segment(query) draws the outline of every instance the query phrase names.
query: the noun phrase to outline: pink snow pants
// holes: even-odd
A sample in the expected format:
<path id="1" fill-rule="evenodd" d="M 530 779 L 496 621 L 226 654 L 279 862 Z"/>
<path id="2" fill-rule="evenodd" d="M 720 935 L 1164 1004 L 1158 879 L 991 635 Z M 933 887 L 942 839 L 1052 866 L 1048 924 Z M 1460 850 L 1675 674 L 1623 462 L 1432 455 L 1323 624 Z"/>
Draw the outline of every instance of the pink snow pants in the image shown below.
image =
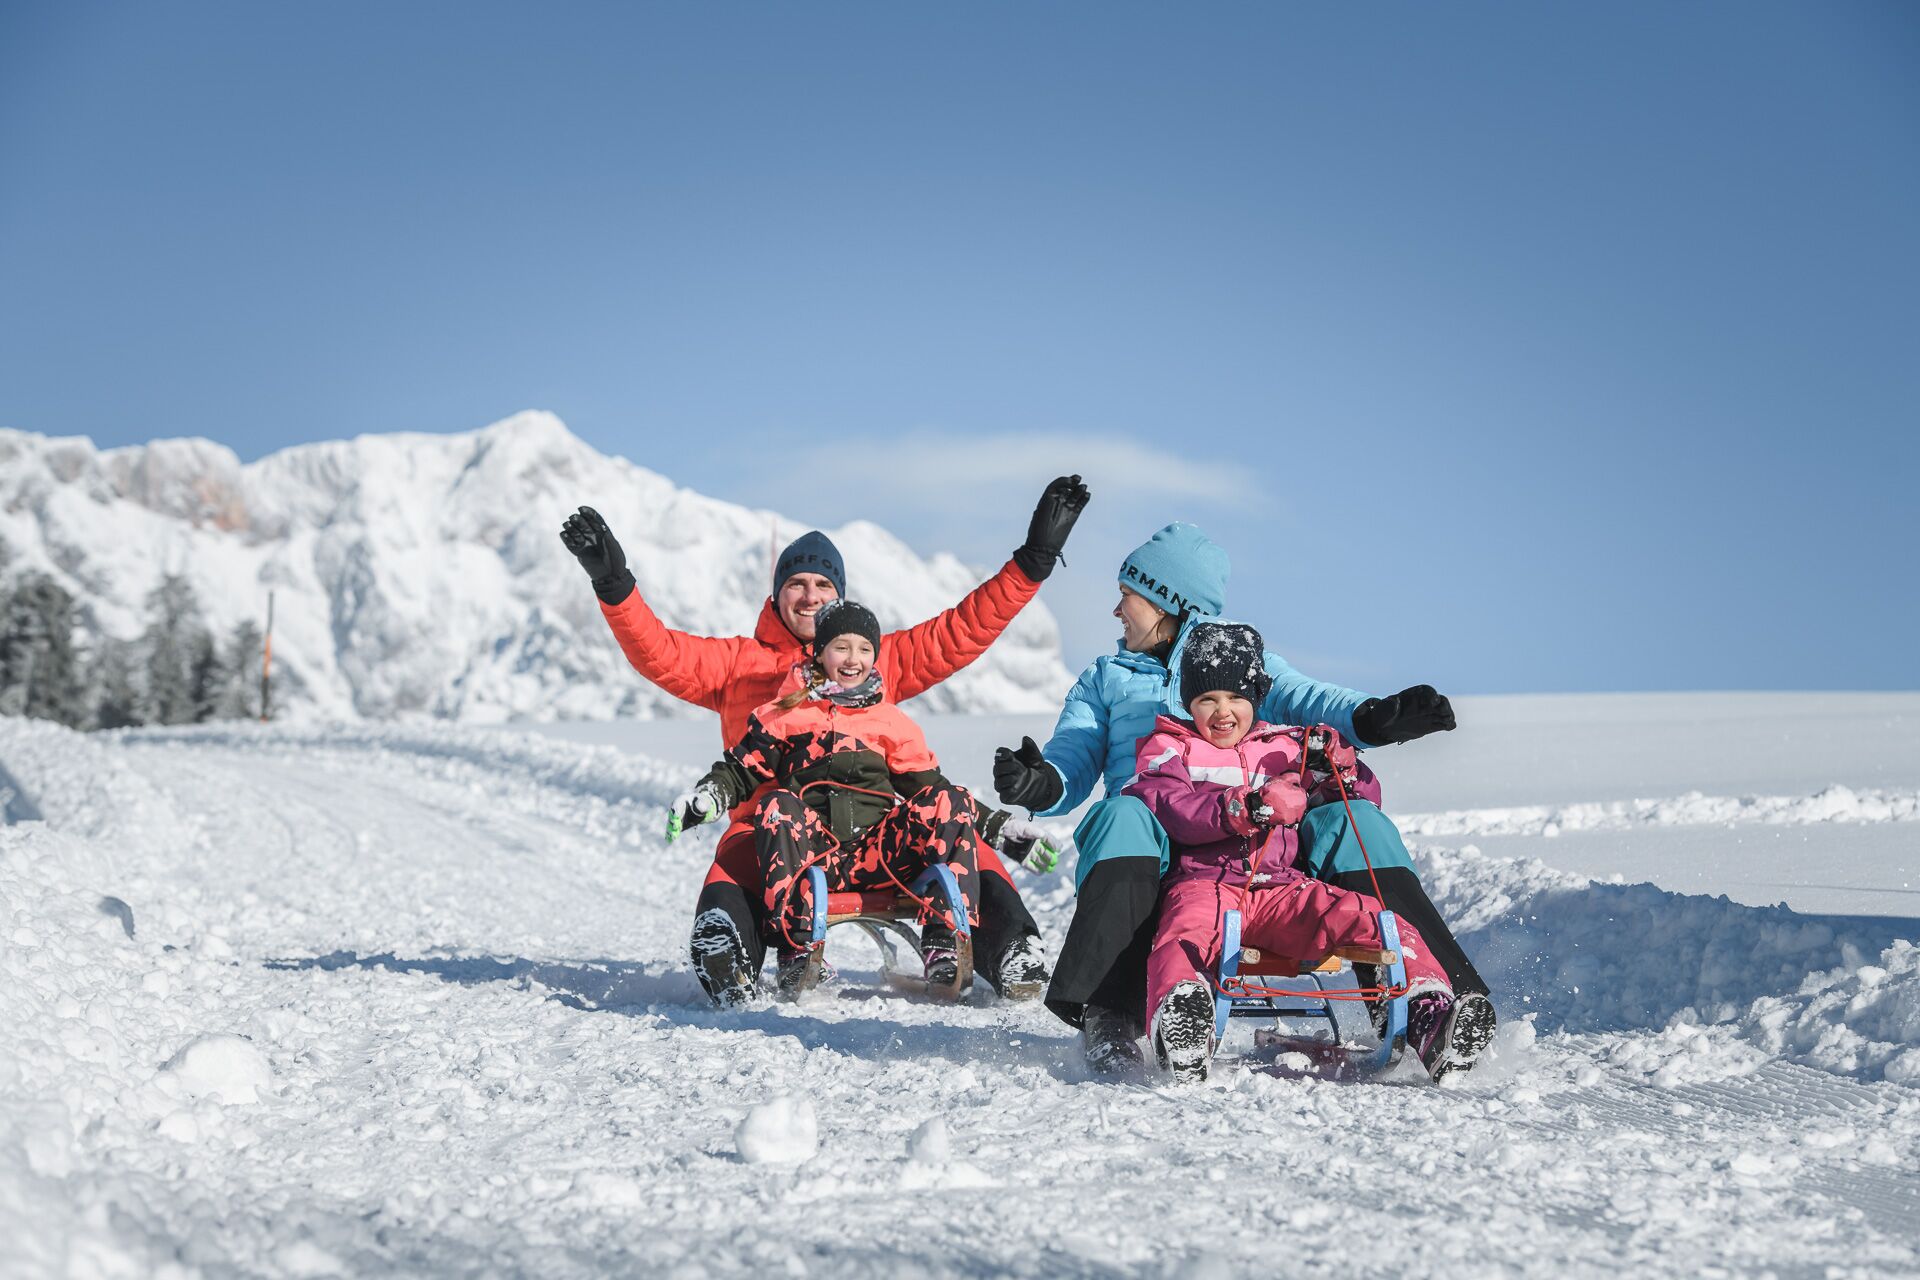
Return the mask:
<path id="1" fill-rule="evenodd" d="M 1147 1024 L 1168 992 L 1180 981 L 1196 978 L 1208 985 L 1217 973 L 1226 911 L 1237 908 L 1242 913 L 1242 944 L 1288 958 L 1317 958 L 1337 946 L 1381 947 L 1376 914 L 1381 908 L 1377 899 L 1307 878 L 1244 893 L 1239 886 L 1205 879 L 1170 880 L 1163 892 L 1158 927 L 1148 963 Z M 1444 969 L 1433 958 L 1415 928 L 1402 917 L 1396 917 L 1408 982 L 1432 979 L 1450 991 Z"/>

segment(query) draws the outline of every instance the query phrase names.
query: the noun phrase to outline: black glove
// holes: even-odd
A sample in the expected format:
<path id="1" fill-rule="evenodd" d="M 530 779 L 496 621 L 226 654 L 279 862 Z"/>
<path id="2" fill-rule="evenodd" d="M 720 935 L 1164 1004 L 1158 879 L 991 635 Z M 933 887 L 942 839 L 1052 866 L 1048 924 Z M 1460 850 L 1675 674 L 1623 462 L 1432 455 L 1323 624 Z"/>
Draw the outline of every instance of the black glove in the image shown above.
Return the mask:
<path id="1" fill-rule="evenodd" d="M 1018 751 L 1003 747 L 996 750 L 993 771 L 996 794 L 1003 804 L 1024 806 L 1034 813 L 1050 808 L 1063 796 L 1064 785 L 1057 771 L 1045 761 L 1040 748 L 1031 737 L 1025 737 Z"/>
<path id="2" fill-rule="evenodd" d="M 624 552 L 599 513 L 590 507 L 582 506 L 564 522 L 560 535 L 563 543 L 590 575 L 595 592 L 605 604 L 617 605 L 634 590 L 635 579 L 627 567 Z"/>
<path id="3" fill-rule="evenodd" d="M 1447 698 L 1429 685 L 1417 685 L 1386 698 L 1371 698 L 1362 703 L 1353 713 L 1354 730 L 1359 739 L 1369 746 L 1381 746 L 1411 741 L 1435 732 L 1453 730 L 1456 726 L 1455 715 Z"/>
<path id="4" fill-rule="evenodd" d="M 1044 581 L 1061 555 L 1066 540 L 1091 495 L 1078 474 L 1054 479 L 1046 488 L 1033 513 L 1026 542 L 1013 553 L 1013 558 L 1023 572 L 1034 582 Z"/>

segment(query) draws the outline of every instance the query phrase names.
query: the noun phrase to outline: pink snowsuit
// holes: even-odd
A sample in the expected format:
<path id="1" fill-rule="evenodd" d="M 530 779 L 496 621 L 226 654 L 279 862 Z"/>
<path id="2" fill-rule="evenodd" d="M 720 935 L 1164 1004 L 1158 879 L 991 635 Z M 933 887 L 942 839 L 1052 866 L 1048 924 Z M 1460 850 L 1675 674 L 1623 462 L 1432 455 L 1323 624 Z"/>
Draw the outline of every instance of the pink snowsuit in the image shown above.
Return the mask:
<path id="1" fill-rule="evenodd" d="M 1219 748 L 1207 741 L 1191 722 L 1162 714 L 1137 749 L 1137 775 L 1123 790 L 1145 803 L 1170 837 L 1174 857 L 1163 885 L 1158 929 L 1148 963 L 1147 1019 L 1175 984 L 1193 977 L 1207 983 L 1217 971 L 1226 910 L 1241 910 L 1243 944 L 1293 958 L 1318 958 L 1337 946 L 1379 947 L 1378 900 L 1309 878 L 1295 866 L 1299 845 L 1297 825 L 1270 827 L 1251 837 L 1236 834 L 1229 820 L 1229 801 L 1245 804 L 1269 779 L 1302 775 L 1305 730 L 1257 722 L 1234 748 Z M 1409 983 L 1431 980 L 1450 991 L 1445 974 L 1411 924 L 1400 919 L 1399 932 Z M 1306 772 L 1306 805 L 1341 802 L 1332 776 Z M 1380 803 L 1380 783 L 1364 763 L 1356 763 L 1356 780 L 1347 786 L 1351 797 Z"/>

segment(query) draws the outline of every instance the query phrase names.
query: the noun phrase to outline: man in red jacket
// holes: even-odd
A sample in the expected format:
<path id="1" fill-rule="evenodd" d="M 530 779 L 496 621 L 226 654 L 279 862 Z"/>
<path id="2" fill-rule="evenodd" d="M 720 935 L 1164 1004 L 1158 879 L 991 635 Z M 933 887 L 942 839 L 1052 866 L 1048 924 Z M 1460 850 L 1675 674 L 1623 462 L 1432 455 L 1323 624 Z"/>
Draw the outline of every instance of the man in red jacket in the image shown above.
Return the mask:
<path id="1" fill-rule="evenodd" d="M 741 737 L 750 712 L 775 698 L 795 666 L 806 659 L 818 608 L 845 595 L 846 575 L 838 549 L 818 530 L 796 539 L 776 560 L 772 589 L 751 637 L 703 637 L 667 628 L 643 600 L 618 542 L 597 512 L 584 506 L 567 520 L 560 536 L 590 576 L 610 627 L 634 669 L 666 692 L 720 714 L 723 750 Z M 1004 567 L 950 610 L 884 638 L 878 663 L 890 700 L 905 701 L 931 688 L 978 658 L 1038 592 L 1089 496 L 1078 475 L 1051 481 L 1033 513 L 1027 539 Z M 761 888 L 750 825 L 738 810 L 723 835 L 697 904 L 691 956 L 703 986 L 719 1005 L 738 1003 L 749 995 L 765 956 L 757 909 Z M 1048 977 L 1034 924 L 996 851 L 1021 859 L 1033 845 L 1025 824 L 1001 813 L 985 824 L 977 942 L 981 973 L 1006 997 L 1036 996 Z"/>

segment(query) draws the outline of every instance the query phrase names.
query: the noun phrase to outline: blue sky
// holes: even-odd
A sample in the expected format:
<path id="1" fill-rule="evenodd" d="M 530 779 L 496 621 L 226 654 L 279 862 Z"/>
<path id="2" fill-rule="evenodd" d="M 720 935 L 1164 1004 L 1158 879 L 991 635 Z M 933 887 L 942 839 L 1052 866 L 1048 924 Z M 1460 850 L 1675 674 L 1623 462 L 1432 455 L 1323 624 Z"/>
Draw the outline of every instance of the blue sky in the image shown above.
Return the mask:
<path id="1" fill-rule="evenodd" d="M 1048 592 L 1074 667 L 1110 643 L 1114 566 L 1169 518 L 1199 522 L 1233 554 L 1232 607 L 1307 671 L 1380 692 L 1422 679 L 1456 692 L 1915 686 L 1920 390 L 1920 10 L 1902 3 L 656 5 L 71 4 L 0 5 L 0 424 L 116 444 L 205 434 L 251 458 L 295 442 L 390 430 L 466 431 L 526 407 L 557 411 L 581 437 L 703 491 L 827 524 L 867 515 L 918 545 L 993 564 L 1020 538 L 1033 494 L 1061 469 L 1086 473 L 1096 501 Z"/>

